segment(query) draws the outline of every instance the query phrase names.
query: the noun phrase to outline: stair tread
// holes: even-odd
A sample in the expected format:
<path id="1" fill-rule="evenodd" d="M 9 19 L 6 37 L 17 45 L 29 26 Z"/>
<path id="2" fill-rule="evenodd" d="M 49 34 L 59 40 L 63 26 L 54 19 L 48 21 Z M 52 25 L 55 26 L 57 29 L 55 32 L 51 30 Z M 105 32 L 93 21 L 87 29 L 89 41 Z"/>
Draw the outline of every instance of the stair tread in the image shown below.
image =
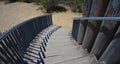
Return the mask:
<path id="1" fill-rule="evenodd" d="M 79 45 L 77 43 L 71 36 L 71 29 L 65 28 L 63 27 L 61 28 L 54 33 L 50 38 L 48 41 L 47 45 L 48 43 L 48 46 L 46 48 L 47 51 L 45 52 L 46 56 L 45 61 L 46 64 L 89 64 L 89 55 L 87 51 L 86 51 Z"/>

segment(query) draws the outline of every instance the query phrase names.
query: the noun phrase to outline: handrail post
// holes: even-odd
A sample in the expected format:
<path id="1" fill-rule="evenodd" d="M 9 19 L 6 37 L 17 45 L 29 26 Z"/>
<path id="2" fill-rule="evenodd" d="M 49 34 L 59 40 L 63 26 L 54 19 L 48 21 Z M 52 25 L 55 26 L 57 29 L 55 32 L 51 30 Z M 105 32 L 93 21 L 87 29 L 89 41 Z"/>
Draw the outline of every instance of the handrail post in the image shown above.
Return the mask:
<path id="1" fill-rule="evenodd" d="M 78 20 L 73 20 L 73 24 L 72 31 L 72 35 L 77 42 L 77 40 L 78 33 L 80 22 L 82 21 Z"/>
<path id="2" fill-rule="evenodd" d="M 100 62 L 103 61 L 107 62 L 105 63 L 109 63 L 112 62 L 110 63 L 115 64 L 116 62 L 118 63 L 120 59 L 120 54 L 118 50 L 116 50 L 120 48 L 119 43 L 120 43 L 119 39 L 120 39 L 119 35 L 120 37 L 119 31 L 120 33 L 120 24 L 119 20 L 120 22 L 120 17 L 82 17 L 78 18 L 73 18 L 77 20 L 81 20 L 82 22 L 86 22 L 87 20 L 95 22 L 100 22 L 100 21 L 102 22 L 100 26 L 97 30 L 98 30 L 98 33 L 96 33 L 96 37 L 94 41 L 92 42 L 94 43 L 92 48 L 90 52 L 89 50 L 90 54 L 94 54 Z M 88 30 L 83 37 L 83 38 L 87 37 L 91 38 L 92 37 L 87 35 L 89 32 L 89 30 Z M 83 39 L 82 44 L 83 47 L 85 43 Z M 80 30 L 81 31 L 80 27 L 79 26 L 79 29 L 78 36 L 80 32 L 81 34 Z M 116 58 L 117 60 L 115 60 L 113 59 Z M 80 25 L 82 24 L 80 21 Z M 77 38 L 80 39 L 80 37 Z M 86 47 L 90 48 L 88 46 Z M 87 30 L 86 28 L 85 30 Z M 89 45 L 91 44 L 87 44 Z M 85 36 L 86 35 L 88 36 Z"/>
<path id="3" fill-rule="evenodd" d="M 109 45 L 105 51 L 100 58 L 99 61 L 104 61 L 109 64 L 115 64 L 120 62 L 119 59 L 120 61 L 120 25 L 118 29 L 116 32 L 116 33 L 113 38 Z"/>
<path id="4" fill-rule="evenodd" d="M 81 21 L 79 26 L 77 39 L 78 44 L 80 44 L 81 46 L 85 33 L 87 23 L 87 20 L 86 22 L 82 21 Z"/>

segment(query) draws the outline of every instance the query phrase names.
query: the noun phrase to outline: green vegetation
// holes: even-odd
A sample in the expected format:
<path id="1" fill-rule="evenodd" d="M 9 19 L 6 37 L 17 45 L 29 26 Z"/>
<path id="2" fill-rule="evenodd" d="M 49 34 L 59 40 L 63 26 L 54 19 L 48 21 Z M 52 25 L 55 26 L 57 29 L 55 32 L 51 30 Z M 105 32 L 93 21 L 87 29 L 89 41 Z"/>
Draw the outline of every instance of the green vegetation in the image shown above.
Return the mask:
<path id="1" fill-rule="evenodd" d="M 47 13 L 58 12 L 64 12 L 68 10 L 65 8 L 66 7 L 55 5 L 57 6 L 52 5 L 54 6 L 49 7 L 45 10 L 47 10 Z"/>
<path id="2" fill-rule="evenodd" d="M 32 2 L 36 2 L 36 4 L 38 4 L 39 6 L 39 4 L 43 5 L 43 6 L 47 11 L 48 12 L 55 12 L 53 11 L 58 12 L 60 11 L 61 12 L 62 11 L 66 11 L 67 9 L 63 6 L 58 5 L 61 4 L 62 4 L 66 6 L 69 6 L 73 12 L 82 12 L 82 4 L 84 0 L 7 0 L 10 2 L 14 2 L 18 1 L 30 3 Z M 0 1 L 1 1 L 2 0 L 0 0 Z"/>
<path id="3" fill-rule="evenodd" d="M 70 6 L 71 10 L 74 12 L 82 12 L 82 5 L 84 1 L 85 0 L 66 0 L 66 2 L 70 2 L 65 4 L 69 6 Z"/>

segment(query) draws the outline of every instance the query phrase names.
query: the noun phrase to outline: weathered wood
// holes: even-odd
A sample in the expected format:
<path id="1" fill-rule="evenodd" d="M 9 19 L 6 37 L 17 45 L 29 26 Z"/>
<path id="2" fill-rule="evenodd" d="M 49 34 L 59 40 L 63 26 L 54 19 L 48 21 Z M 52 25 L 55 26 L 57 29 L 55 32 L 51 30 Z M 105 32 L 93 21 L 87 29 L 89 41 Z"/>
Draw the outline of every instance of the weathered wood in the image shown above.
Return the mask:
<path id="1" fill-rule="evenodd" d="M 112 38 L 115 33 L 115 32 L 117 29 L 119 25 L 119 22 L 111 21 L 105 21 L 103 22 L 102 23 L 102 24 L 100 28 L 99 32 L 96 38 L 95 43 L 92 49 L 91 53 L 95 54 L 98 59 L 102 54 L 109 44 Z M 120 1 L 116 0 L 111 0 L 109 4 L 107 9 L 105 17 L 106 16 L 119 16 L 119 11 L 118 11 L 120 8 L 119 9 L 120 4 L 117 3 Z M 114 4 L 116 1 L 117 4 L 116 5 Z"/>
<path id="2" fill-rule="evenodd" d="M 0 30 L 0 35 L 2 35 L 2 32 Z"/>
<path id="3" fill-rule="evenodd" d="M 87 24 L 87 20 L 86 22 L 81 21 L 79 27 L 78 31 L 77 42 L 81 45 L 84 37 Z M 88 17 L 90 13 L 92 2 L 92 0 L 86 0 L 84 1 L 83 10 L 83 17 Z"/>
<path id="4" fill-rule="evenodd" d="M 117 31 L 109 45 L 103 54 L 100 58 L 99 61 L 103 61 L 107 63 L 108 64 L 119 64 L 120 60 L 120 25 Z"/>
<path id="5" fill-rule="evenodd" d="M 90 43 L 92 39 L 94 34 L 96 33 L 94 33 L 95 31 L 95 27 L 96 23 L 94 21 L 90 21 L 90 23 L 89 21 L 85 32 L 85 36 L 84 37 L 82 46 L 84 49 L 87 48 L 87 47 L 89 43 L 89 41 Z"/>
<path id="6" fill-rule="evenodd" d="M 88 17 L 90 13 L 92 2 L 92 0 L 84 0 L 83 9 L 83 15 L 84 17 Z"/>
<path id="7" fill-rule="evenodd" d="M 73 38 L 77 41 L 78 33 L 80 22 L 80 20 L 75 20 L 77 19 L 73 20 L 73 21 L 72 34 Z"/>
<path id="8" fill-rule="evenodd" d="M 95 20 L 94 21 L 89 21 L 86 29 L 85 36 L 83 40 L 83 44 L 82 44 L 82 47 L 85 49 L 86 47 L 90 53 L 90 50 L 91 50 L 92 46 L 93 46 L 95 39 L 97 35 L 101 22 L 98 22 L 97 20 L 95 21 Z M 101 1 L 101 0 L 93 0 L 92 4 L 91 11 L 90 11 L 90 18 L 91 16 L 104 16 L 104 14 L 105 12 L 104 12 L 106 9 L 105 7 L 107 4 L 106 3 L 107 3 L 107 1 Z M 103 8 L 104 8 L 104 9 Z M 96 21 L 97 21 L 97 22 Z"/>
<path id="9" fill-rule="evenodd" d="M 99 58 L 106 48 L 114 34 L 119 24 L 117 23 L 119 22 L 113 22 L 115 21 L 111 22 L 113 21 L 109 22 L 111 21 L 106 22 L 108 21 L 104 21 L 101 26 L 98 34 L 96 38 L 95 43 L 92 49 L 91 53 L 94 53 L 95 54 L 97 58 Z"/>
<path id="10" fill-rule="evenodd" d="M 30 48 L 30 44 L 36 35 L 44 29 L 48 27 L 52 24 L 51 22 L 51 18 L 50 20 L 51 16 L 49 15 L 45 15 L 43 16 L 38 17 L 25 21 L 27 22 L 24 22 L 13 27 L 9 30 L 3 33 L 0 37 L 0 62 L 7 64 L 18 64 L 16 63 L 24 64 L 24 57 L 26 56 L 24 56 L 26 53 L 28 49 L 29 46 Z M 38 49 L 44 46 L 43 43 L 43 41 L 41 45 L 42 46 L 36 47 L 38 46 L 33 46 L 34 48 L 38 48 Z M 39 55 L 36 57 L 29 54 L 28 56 L 32 56 L 30 57 L 35 58 L 39 57 Z M 36 61 L 39 63 L 45 63 L 42 61 Z M 54 26 L 53 30 L 54 29 L 55 29 L 59 26 Z M 46 35 L 48 39 L 50 37 L 46 34 L 45 37 Z M 29 60 L 35 60 L 30 58 L 29 58 Z M 49 33 L 51 32 L 47 32 L 45 33 Z M 40 52 L 39 50 L 36 52 Z M 42 54 L 44 52 L 43 50 Z M 42 56 L 44 56 L 43 54 Z M 41 59 L 40 57 L 39 59 Z M 44 49 L 45 51 L 45 48 Z"/>
<path id="11" fill-rule="evenodd" d="M 83 40 L 86 28 L 87 22 L 81 21 L 79 26 L 77 39 L 77 43 L 81 45 Z"/>

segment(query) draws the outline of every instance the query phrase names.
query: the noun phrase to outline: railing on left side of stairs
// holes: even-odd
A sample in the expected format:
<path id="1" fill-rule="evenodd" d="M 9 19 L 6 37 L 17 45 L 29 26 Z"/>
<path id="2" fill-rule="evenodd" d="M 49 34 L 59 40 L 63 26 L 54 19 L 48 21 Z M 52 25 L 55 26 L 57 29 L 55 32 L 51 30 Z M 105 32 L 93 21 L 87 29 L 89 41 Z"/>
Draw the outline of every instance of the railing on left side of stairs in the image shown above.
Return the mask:
<path id="1" fill-rule="evenodd" d="M 51 17 L 52 18 L 50 14 L 45 14 L 47 15 L 44 15 L 37 17 L 31 19 L 19 24 L 15 26 L 3 33 L 0 37 L 0 63 L 9 64 L 15 64 L 20 63 L 18 64 L 23 64 L 24 60 L 23 61 L 24 54 L 25 54 L 28 47 L 29 47 L 30 43 L 35 36 L 44 29 L 51 25 L 52 25 L 52 21 Z"/>

